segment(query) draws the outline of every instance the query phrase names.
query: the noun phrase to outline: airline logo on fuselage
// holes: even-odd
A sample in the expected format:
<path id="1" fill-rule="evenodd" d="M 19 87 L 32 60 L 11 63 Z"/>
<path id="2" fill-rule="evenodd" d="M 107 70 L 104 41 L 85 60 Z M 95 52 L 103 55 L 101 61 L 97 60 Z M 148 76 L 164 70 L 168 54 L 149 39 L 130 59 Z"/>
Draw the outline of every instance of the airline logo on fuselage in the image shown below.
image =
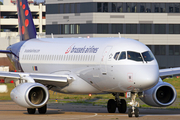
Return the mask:
<path id="1" fill-rule="evenodd" d="M 74 46 L 73 47 L 71 46 L 66 50 L 65 54 L 72 53 L 97 53 L 97 52 L 99 48 L 95 47 L 96 46 L 92 46 L 86 47 L 87 46 L 82 47 L 78 47 Z"/>

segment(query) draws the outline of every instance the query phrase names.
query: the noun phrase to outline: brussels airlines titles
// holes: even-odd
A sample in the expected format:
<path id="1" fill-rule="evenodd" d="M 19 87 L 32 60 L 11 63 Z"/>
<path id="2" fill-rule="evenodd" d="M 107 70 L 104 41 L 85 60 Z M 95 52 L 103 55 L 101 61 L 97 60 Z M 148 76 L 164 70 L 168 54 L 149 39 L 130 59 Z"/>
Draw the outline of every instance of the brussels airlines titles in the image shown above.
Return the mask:
<path id="1" fill-rule="evenodd" d="M 99 48 L 93 46 L 85 47 L 87 46 L 82 47 L 78 47 L 74 46 L 73 48 L 70 46 L 65 53 L 65 54 L 70 53 L 97 53 L 97 52 Z"/>

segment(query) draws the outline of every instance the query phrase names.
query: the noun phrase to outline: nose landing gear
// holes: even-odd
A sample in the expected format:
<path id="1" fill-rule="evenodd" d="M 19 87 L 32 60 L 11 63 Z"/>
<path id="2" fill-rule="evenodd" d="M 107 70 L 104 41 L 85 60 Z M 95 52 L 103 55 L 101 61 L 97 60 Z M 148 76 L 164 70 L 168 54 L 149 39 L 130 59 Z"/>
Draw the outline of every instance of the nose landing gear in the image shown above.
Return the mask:
<path id="1" fill-rule="evenodd" d="M 109 113 L 115 113 L 116 109 L 117 107 L 119 112 L 120 113 L 125 113 L 127 108 L 127 105 L 125 100 L 124 99 L 120 99 L 119 97 L 120 93 L 113 93 L 114 97 L 115 95 L 115 101 L 114 99 L 110 99 L 107 104 L 107 109 Z"/>
<path id="2" fill-rule="evenodd" d="M 133 107 L 129 109 L 128 112 L 128 116 L 131 117 L 132 117 L 133 113 L 135 116 L 135 117 L 139 117 L 139 109 L 136 107 L 139 107 L 139 103 L 135 101 L 135 99 L 137 95 L 137 93 L 131 93 L 131 102 L 127 103 Z"/>

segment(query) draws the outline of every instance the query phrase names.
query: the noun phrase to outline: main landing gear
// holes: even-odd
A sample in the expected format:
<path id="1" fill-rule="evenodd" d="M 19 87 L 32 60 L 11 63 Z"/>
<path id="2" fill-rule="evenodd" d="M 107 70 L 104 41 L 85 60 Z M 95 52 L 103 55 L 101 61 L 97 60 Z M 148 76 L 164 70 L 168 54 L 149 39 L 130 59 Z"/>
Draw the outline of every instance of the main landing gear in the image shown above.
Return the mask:
<path id="1" fill-rule="evenodd" d="M 135 117 L 139 117 L 139 109 L 136 107 L 139 107 L 139 103 L 135 101 L 135 99 L 137 95 L 137 93 L 131 93 L 131 102 L 129 103 L 127 103 L 133 107 L 129 109 L 128 112 L 128 116 L 131 117 L 132 117 L 133 113 L 135 116 Z"/>
<path id="2" fill-rule="evenodd" d="M 109 100 L 107 104 L 107 109 L 109 113 L 115 113 L 117 107 L 120 114 L 121 113 L 125 113 L 127 109 L 127 105 L 125 100 L 124 99 L 120 99 L 119 97 L 120 93 L 113 93 L 114 97 L 115 95 L 115 100 L 113 99 L 109 99 Z"/>
<path id="3" fill-rule="evenodd" d="M 38 108 L 39 115 L 40 114 L 45 114 L 47 110 L 47 104 L 43 106 L 44 107 Z M 29 114 L 35 114 L 36 110 L 36 108 L 27 108 L 28 115 Z"/>

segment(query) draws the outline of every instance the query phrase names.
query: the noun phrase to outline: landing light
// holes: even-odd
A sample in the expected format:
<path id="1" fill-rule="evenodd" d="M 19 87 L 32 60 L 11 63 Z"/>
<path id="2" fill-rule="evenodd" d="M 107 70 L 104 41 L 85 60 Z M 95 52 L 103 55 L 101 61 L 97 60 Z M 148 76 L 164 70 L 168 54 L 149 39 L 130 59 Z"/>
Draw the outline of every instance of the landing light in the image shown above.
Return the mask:
<path id="1" fill-rule="evenodd" d="M 87 38 L 90 38 L 90 36 L 87 36 Z"/>
<path id="2" fill-rule="evenodd" d="M 91 95 L 93 94 L 89 94 L 89 97 L 93 96 Z"/>

